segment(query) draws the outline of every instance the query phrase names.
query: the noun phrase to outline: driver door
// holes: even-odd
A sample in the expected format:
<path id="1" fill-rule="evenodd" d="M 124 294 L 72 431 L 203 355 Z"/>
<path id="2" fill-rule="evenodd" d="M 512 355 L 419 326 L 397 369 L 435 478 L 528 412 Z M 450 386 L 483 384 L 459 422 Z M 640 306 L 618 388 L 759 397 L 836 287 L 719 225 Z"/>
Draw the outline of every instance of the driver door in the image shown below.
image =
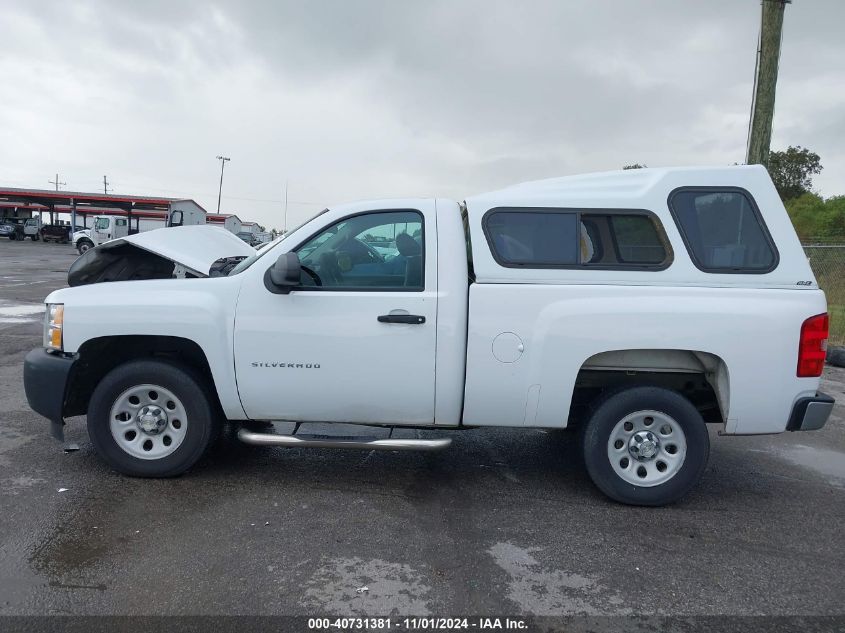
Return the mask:
<path id="1" fill-rule="evenodd" d="M 235 322 L 235 358 L 238 389 L 246 414 L 253 419 L 423 425 L 433 424 L 435 339 L 437 311 L 435 202 L 421 204 L 415 200 L 417 208 L 372 210 L 343 217 L 324 227 L 293 248 L 303 265 L 301 285 L 286 295 L 272 293 L 259 280 L 273 262 L 258 260 L 261 268 L 241 290 Z"/>

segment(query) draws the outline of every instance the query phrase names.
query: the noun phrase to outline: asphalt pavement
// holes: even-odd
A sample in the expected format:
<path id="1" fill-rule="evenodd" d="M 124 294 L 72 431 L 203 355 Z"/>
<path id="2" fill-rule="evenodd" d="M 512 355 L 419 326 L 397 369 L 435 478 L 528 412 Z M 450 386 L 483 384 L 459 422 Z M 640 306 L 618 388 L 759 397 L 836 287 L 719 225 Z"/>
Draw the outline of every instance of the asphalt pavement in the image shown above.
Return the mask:
<path id="1" fill-rule="evenodd" d="M 228 430 L 210 454 L 189 473 L 174 480 L 137 480 L 113 473 L 95 456 L 81 417 L 70 420 L 65 433 L 81 450 L 65 454 L 49 435 L 47 422 L 28 409 L 22 387 L 22 362 L 27 351 L 41 344 L 43 298 L 66 283 L 66 270 L 76 255 L 69 245 L 0 241 L 0 614 L 140 615 L 290 614 L 447 615 L 453 614 L 643 616 L 759 615 L 785 616 L 845 615 L 845 405 L 845 370 L 828 367 L 822 389 L 840 400 L 826 428 L 818 432 L 749 437 L 720 437 L 713 433 L 710 461 L 701 485 L 682 502 L 667 508 L 631 508 L 608 501 L 592 486 L 578 459 L 573 434 L 538 430 L 479 429 L 455 433 L 452 447 L 440 453 L 377 452 L 264 448 L 241 445 Z"/>

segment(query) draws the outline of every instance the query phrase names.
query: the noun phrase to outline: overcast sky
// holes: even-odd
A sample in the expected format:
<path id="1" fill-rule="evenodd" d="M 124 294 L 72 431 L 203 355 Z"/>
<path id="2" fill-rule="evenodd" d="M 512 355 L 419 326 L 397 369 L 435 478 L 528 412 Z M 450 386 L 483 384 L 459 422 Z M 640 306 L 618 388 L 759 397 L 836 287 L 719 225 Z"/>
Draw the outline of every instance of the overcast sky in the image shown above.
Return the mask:
<path id="1" fill-rule="evenodd" d="M 760 0 L 403 1 L 191 2 L 178 0 L 45 2 L 0 0 L 0 185 L 47 188 L 56 171 L 71 190 L 101 191 L 104 173 L 116 192 L 192 197 L 211 211 L 216 210 L 220 153 L 231 157 L 224 177 L 222 210 L 281 229 L 285 181 L 289 187 L 288 226 L 331 204 L 365 198 L 412 196 L 462 197 L 525 180 L 618 168 L 633 161 L 653 166 L 700 164 L 721 165 L 744 161 L 760 10 Z M 796 0 L 787 7 L 772 148 L 800 144 L 820 153 L 825 170 L 814 182 L 823 195 L 845 194 L 845 0 Z"/>

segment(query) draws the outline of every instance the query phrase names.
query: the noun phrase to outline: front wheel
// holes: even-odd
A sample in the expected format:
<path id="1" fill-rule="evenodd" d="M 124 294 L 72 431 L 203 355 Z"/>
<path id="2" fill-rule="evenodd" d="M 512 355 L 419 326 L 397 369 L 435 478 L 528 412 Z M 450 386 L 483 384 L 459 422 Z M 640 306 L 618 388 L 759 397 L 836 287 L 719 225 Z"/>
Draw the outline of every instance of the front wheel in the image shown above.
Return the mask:
<path id="1" fill-rule="evenodd" d="M 10 242 L 11 241 L 13 241 L 17 239 L 17 237 L 15 233 L 14 232 L 9 235 Z"/>
<path id="2" fill-rule="evenodd" d="M 145 477 L 170 477 L 182 474 L 197 462 L 210 444 L 217 429 L 218 421 L 201 377 L 188 368 L 162 361 L 140 360 L 118 366 L 103 378 L 92 394 L 88 412 L 88 431 L 96 451 L 112 468 L 127 475 Z"/>
<path id="3" fill-rule="evenodd" d="M 614 500 L 631 505 L 658 506 L 673 503 L 688 493 L 702 477 L 709 455 L 709 437 L 705 423 L 696 408 L 679 393 L 659 387 L 635 387 L 612 394 L 599 403 L 583 431 L 582 441 L 585 464 L 592 480 L 601 491 Z"/>
<path id="4" fill-rule="evenodd" d="M 34 234 L 31 236 L 31 240 L 33 241 L 37 241 L 39 240 L 39 236 L 38 234 Z"/>
<path id="5" fill-rule="evenodd" d="M 93 247 L 93 243 L 90 240 L 84 239 L 79 241 L 77 244 L 77 249 L 80 255 L 84 254 Z"/>

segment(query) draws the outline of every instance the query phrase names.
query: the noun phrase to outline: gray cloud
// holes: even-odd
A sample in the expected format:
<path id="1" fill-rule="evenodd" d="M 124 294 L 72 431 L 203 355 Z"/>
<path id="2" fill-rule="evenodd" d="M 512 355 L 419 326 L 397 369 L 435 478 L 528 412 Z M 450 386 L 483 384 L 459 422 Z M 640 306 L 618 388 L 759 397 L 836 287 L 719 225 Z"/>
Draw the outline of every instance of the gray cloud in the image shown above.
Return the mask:
<path id="1" fill-rule="evenodd" d="M 284 181 L 290 182 L 290 224 L 325 205 L 355 198 L 412 195 L 463 196 L 527 179 L 614 168 L 633 161 L 651 165 L 728 164 L 743 160 L 759 14 L 757 0 L 541 2 L 468 1 L 394 2 L 120 2 L 93 1 L 68 3 L 8 3 L 0 29 L 0 74 L 16 89 L 0 103 L 0 181 L 37 187 L 58 169 L 73 188 L 93 189 L 106 172 L 118 191 L 191 195 L 213 210 L 216 205 L 217 153 L 232 155 L 224 186 L 224 209 L 279 227 Z M 845 49 L 838 32 L 845 10 L 840 0 L 798 0 L 787 9 L 774 145 L 803 144 L 820 153 L 826 170 L 815 182 L 826 195 L 845 193 L 845 69 L 841 63 Z"/>

